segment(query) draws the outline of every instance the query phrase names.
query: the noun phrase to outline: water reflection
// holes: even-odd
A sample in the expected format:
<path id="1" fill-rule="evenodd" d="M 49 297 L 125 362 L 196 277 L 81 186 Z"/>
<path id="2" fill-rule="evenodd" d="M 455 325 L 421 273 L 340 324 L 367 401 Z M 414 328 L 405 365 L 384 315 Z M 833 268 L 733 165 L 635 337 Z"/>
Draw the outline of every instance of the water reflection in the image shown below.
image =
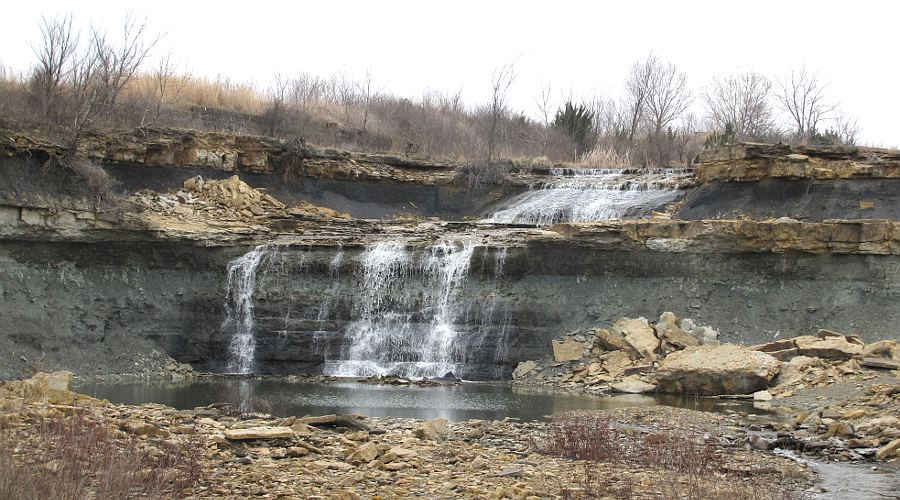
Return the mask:
<path id="1" fill-rule="evenodd" d="M 356 413 L 378 417 L 386 416 L 428 419 L 441 417 L 449 420 L 518 418 L 524 420 L 542 420 L 567 411 L 606 409 L 621 407 L 642 407 L 663 404 L 707 411 L 754 411 L 752 404 L 701 398 L 684 398 L 665 396 L 622 395 L 600 398 L 572 396 L 516 388 L 501 384 L 466 384 L 434 387 L 375 385 L 353 382 L 318 384 L 277 380 L 259 380 L 231 378 L 178 383 L 90 384 L 79 386 L 77 390 L 91 396 L 125 404 L 160 403 L 180 409 L 187 409 L 217 403 L 228 403 L 244 411 L 261 411 L 280 416 L 323 415 L 333 413 Z"/>

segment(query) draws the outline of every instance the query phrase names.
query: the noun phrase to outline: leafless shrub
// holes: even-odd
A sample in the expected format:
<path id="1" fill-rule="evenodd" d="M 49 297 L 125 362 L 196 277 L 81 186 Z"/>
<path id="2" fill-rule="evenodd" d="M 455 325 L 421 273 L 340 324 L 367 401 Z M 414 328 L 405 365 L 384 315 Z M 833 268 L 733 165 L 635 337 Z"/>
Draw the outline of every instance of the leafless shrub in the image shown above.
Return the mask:
<path id="1" fill-rule="evenodd" d="M 72 170 L 83 182 L 85 186 L 91 194 L 97 198 L 99 204 L 108 206 L 114 205 L 117 200 L 117 195 L 116 191 L 118 184 L 100 164 L 93 160 L 78 156 L 70 157 L 64 161 L 65 166 Z"/>
<path id="2" fill-rule="evenodd" d="M 158 497 L 170 497 L 199 481 L 199 447 L 190 443 L 159 439 L 139 440 L 134 437 L 120 438 L 102 424 L 78 415 L 46 421 L 33 427 L 26 433 L 15 434 L 11 431 L 0 432 L 0 498 L 12 500 L 55 499 Z M 29 453 L 20 453 L 21 448 L 27 449 Z"/>

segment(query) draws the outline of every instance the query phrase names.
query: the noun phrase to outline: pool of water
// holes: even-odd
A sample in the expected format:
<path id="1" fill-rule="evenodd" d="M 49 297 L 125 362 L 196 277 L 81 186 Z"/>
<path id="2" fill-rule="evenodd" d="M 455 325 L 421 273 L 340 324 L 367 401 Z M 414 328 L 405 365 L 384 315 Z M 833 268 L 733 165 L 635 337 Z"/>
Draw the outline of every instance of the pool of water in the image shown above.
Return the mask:
<path id="1" fill-rule="evenodd" d="M 565 395 L 519 389 L 506 384 L 469 383 L 429 387 L 378 385 L 356 382 L 313 383 L 281 380 L 223 378 L 179 383 L 158 382 L 106 384 L 96 383 L 80 385 L 76 391 L 120 404 L 160 403 L 180 409 L 190 409 L 215 403 L 228 403 L 246 410 L 270 413 L 277 416 L 322 415 L 336 413 L 355 413 L 377 417 L 400 417 L 426 419 L 442 417 L 449 420 L 517 418 L 523 420 L 542 420 L 567 411 L 604 409 L 664 404 L 706 411 L 724 412 L 729 410 L 755 412 L 752 403 L 699 398 L 687 398 L 635 395 L 620 395 L 600 398 Z"/>

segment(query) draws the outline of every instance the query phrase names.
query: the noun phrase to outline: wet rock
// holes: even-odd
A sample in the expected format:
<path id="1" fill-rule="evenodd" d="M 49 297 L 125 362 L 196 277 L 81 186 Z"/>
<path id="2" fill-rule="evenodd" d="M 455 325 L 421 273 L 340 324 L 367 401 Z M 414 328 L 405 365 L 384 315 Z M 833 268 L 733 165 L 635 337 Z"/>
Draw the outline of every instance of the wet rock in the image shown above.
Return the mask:
<path id="1" fill-rule="evenodd" d="M 226 438 L 233 441 L 254 440 L 262 440 L 288 438 L 292 438 L 294 435 L 293 430 L 289 427 L 272 426 L 274 427 L 253 427 L 241 429 L 226 429 L 223 433 Z"/>
<path id="2" fill-rule="evenodd" d="M 519 379 L 525 376 L 533 371 L 537 367 L 537 363 L 532 360 L 528 360 L 519 363 L 516 367 L 512 374 L 513 379 Z"/>
<path id="3" fill-rule="evenodd" d="M 645 382 L 636 376 L 629 376 L 624 378 L 621 382 L 615 383 L 611 387 L 614 392 L 630 394 L 641 394 L 656 391 L 657 386 L 653 384 Z"/>
<path id="4" fill-rule="evenodd" d="M 691 347 L 671 354 L 661 362 L 656 374 L 660 390 L 664 392 L 708 395 L 731 394 L 746 394 L 764 389 L 779 371 L 780 362 L 768 354 L 737 345 Z"/>

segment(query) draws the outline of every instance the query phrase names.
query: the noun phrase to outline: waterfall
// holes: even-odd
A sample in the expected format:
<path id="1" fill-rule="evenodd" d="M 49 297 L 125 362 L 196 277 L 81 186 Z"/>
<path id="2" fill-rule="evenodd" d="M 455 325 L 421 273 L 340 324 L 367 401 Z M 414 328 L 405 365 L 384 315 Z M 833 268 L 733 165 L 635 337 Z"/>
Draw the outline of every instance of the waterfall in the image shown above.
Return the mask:
<path id="1" fill-rule="evenodd" d="M 674 200 L 682 192 L 678 189 L 690 174 L 688 169 L 551 169 L 549 172 L 551 179 L 513 198 L 483 222 L 494 223 L 520 223 L 546 225 L 562 222 L 583 222 L 647 216 L 651 210 Z"/>
<path id="2" fill-rule="evenodd" d="M 261 261 L 269 249 L 271 245 L 260 245 L 253 250 L 229 263 L 227 277 L 226 302 L 226 316 L 221 327 L 221 331 L 230 337 L 228 370 L 232 373 L 245 374 L 252 373 L 255 353 L 253 294 L 255 290 L 257 270 Z"/>
<path id="3" fill-rule="evenodd" d="M 415 378 L 442 376 L 449 372 L 457 373 L 461 355 L 456 325 L 457 297 L 465 285 L 475 242 L 439 242 L 418 255 L 407 250 L 405 242 L 397 240 L 377 243 L 367 248 L 360 258 L 359 289 L 355 319 L 346 332 L 341 359 L 327 362 L 324 370 L 327 375 L 350 377 L 394 375 Z"/>

